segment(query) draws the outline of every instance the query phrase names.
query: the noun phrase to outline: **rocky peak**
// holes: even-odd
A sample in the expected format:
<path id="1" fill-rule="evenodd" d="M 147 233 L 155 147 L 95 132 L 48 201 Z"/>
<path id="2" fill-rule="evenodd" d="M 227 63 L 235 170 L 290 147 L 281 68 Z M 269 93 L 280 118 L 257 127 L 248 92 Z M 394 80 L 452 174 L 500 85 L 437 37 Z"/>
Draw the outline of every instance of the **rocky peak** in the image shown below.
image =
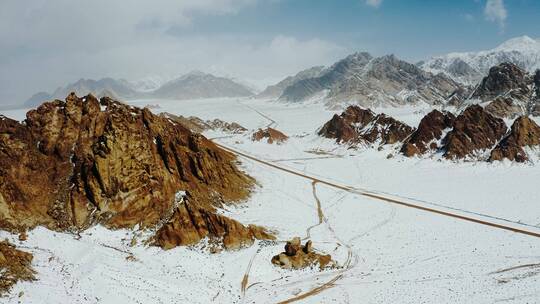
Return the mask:
<path id="1" fill-rule="evenodd" d="M 175 198 L 179 192 L 185 192 L 188 203 L 210 215 L 223 203 L 244 199 L 249 195 L 253 180 L 237 169 L 234 156 L 216 146 L 203 136 L 191 132 L 188 128 L 165 117 L 153 115 L 150 110 L 130 106 L 107 98 L 98 99 L 91 95 L 81 98 L 71 93 L 64 101 L 58 100 L 47 102 L 27 113 L 27 118 L 23 123 L 7 119 L 0 120 L 0 224 L 0 228 L 16 231 L 30 229 L 38 225 L 61 231 L 80 231 L 98 223 L 111 228 L 129 228 L 138 225 L 143 228 L 155 228 L 170 221 L 186 219 Z M 244 233 L 250 228 L 234 224 L 224 217 L 219 217 L 218 221 L 224 229 L 235 228 L 230 233 L 251 237 L 255 234 Z M 196 243 L 204 233 L 185 237 Z M 208 237 L 224 238 L 222 234 L 213 235 L 211 229 Z"/>
<path id="2" fill-rule="evenodd" d="M 503 120 L 495 117 L 487 112 L 480 105 L 472 105 L 462 112 L 455 120 L 452 129 L 443 140 L 444 145 L 443 150 L 445 151 L 444 156 L 449 159 L 461 159 L 469 157 L 481 157 L 484 152 L 493 148 L 506 133 L 507 128 Z"/>
<path id="3" fill-rule="evenodd" d="M 528 73 L 512 63 L 505 62 L 491 68 L 488 75 L 482 81 L 473 94 L 471 98 L 478 98 L 484 101 L 491 100 L 503 94 L 510 93 L 515 96 L 520 97 L 526 97 L 530 92 L 528 87 L 529 83 Z"/>
<path id="4" fill-rule="evenodd" d="M 401 148 L 401 152 L 408 157 L 424 154 L 430 151 L 435 151 L 440 148 L 440 141 L 447 131 L 451 129 L 455 120 L 455 116 L 449 112 L 441 112 L 437 110 L 433 110 L 422 118 L 416 131 L 412 134 Z"/>
<path id="5" fill-rule="evenodd" d="M 350 106 L 340 115 L 334 114 L 331 120 L 326 123 L 319 131 L 318 134 L 327 138 L 331 138 L 336 139 L 337 142 L 351 142 L 357 140 L 357 133 L 355 127 L 356 125 L 365 126 L 372 121 L 373 121 L 376 115 L 371 110 L 362 108 L 357 106 Z"/>
<path id="6" fill-rule="evenodd" d="M 507 159 L 518 162 L 524 162 L 529 159 L 523 147 L 531 147 L 540 145 L 540 127 L 533 120 L 526 116 L 522 116 L 515 120 L 508 135 L 499 143 L 491 153 L 490 159 L 491 161 Z"/>
<path id="7" fill-rule="evenodd" d="M 318 134 L 323 137 L 336 139 L 337 142 L 346 142 L 352 144 L 376 144 L 381 145 L 393 144 L 402 141 L 406 138 L 413 132 L 413 128 L 384 114 L 375 115 L 371 110 L 361 108 L 357 106 L 350 106 L 340 115 L 336 115 L 319 130 Z"/>

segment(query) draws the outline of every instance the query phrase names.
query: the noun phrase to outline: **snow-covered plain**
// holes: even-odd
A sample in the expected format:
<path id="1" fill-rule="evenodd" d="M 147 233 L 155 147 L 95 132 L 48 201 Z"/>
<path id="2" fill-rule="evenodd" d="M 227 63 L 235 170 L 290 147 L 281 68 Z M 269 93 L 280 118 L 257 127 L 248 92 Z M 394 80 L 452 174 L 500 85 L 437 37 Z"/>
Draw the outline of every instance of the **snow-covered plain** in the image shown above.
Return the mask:
<path id="1" fill-rule="evenodd" d="M 326 186 L 240 157 L 244 170 L 257 179 L 259 187 L 248 201 L 222 212 L 245 223 L 264 225 L 277 233 L 278 242 L 258 242 L 252 247 L 239 251 L 210 254 L 200 248 L 177 248 L 167 251 L 143 245 L 144 233 L 124 230 L 112 232 L 98 226 L 83 233 L 79 240 L 68 234 L 56 233 L 39 228 L 29 233 L 27 241 L 19 242 L 16 236 L 0 231 L 0 236 L 35 254 L 34 266 L 38 273 L 38 282 L 18 283 L 9 297 L 1 300 L 12 303 L 275 303 L 307 295 L 298 302 L 305 303 L 538 303 L 540 299 L 540 239 L 390 204 Z M 380 151 L 369 149 L 352 150 L 316 136 L 316 130 L 336 112 L 325 110 L 321 103 L 285 104 L 276 102 L 246 99 L 215 99 L 190 101 L 144 100 L 131 101 L 132 105 L 160 104 L 154 111 L 237 122 L 251 130 L 271 125 L 290 136 L 289 141 L 281 145 L 251 142 L 249 134 L 232 135 L 213 131 L 205 134 L 217 142 L 279 165 L 333 182 L 455 209 L 535 231 L 540 231 L 540 164 L 450 162 L 438 159 L 403 158 L 391 148 Z M 284 241 L 294 236 L 311 237 L 316 249 L 332 254 L 342 268 L 330 271 L 285 271 L 270 265 L 271 256 L 283 250 Z M 399 108 L 377 109 L 415 126 L 429 108 Z M 325 220 L 319 223 L 316 199 L 319 199 Z M 242 290 L 243 275 L 248 277 L 247 290 Z M 25 117 L 18 112 L 5 114 L 19 119 Z M 137 245 L 129 246 L 134 237 L 139 241 Z"/>

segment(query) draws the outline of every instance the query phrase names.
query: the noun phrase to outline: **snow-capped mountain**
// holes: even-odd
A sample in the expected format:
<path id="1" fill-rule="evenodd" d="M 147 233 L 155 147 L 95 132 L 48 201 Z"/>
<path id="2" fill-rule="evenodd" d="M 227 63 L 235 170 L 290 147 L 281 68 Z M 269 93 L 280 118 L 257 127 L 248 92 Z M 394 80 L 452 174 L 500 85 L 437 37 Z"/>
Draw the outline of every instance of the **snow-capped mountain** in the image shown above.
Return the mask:
<path id="1" fill-rule="evenodd" d="M 323 72 L 325 66 L 317 66 L 298 72 L 296 75 L 287 77 L 281 81 L 274 85 L 269 86 L 263 91 L 256 97 L 263 98 L 277 98 L 281 96 L 286 88 L 291 85 L 301 80 L 317 77 Z"/>
<path id="2" fill-rule="evenodd" d="M 116 99 L 122 100 L 142 98 L 194 99 L 205 98 L 230 97 L 242 97 L 254 95 L 252 90 L 246 86 L 228 78 L 218 77 L 198 71 L 194 71 L 173 80 L 165 81 L 165 77 L 148 77 L 132 82 L 121 79 L 103 78 L 98 80 L 88 79 L 81 79 L 75 82 L 59 88 L 52 93 L 42 92 L 36 93 L 24 103 L 25 107 L 33 107 L 38 105 L 45 101 L 55 99 L 64 99 L 69 93 L 74 92 L 79 96 L 83 96 L 88 94 L 92 94 L 97 97 L 107 96 Z"/>
<path id="3" fill-rule="evenodd" d="M 148 76 L 134 81 L 130 81 L 130 84 L 132 88 L 136 91 L 141 92 L 151 92 L 156 90 L 164 84 L 168 82 L 173 79 L 171 77 L 167 77 L 154 75 L 152 76 Z"/>
<path id="4" fill-rule="evenodd" d="M 88 79 L 80 79 L 77 81 L 66 86 L 56 89 L 53 93 L 49 94 L 45 92 L 36 93 L 25 102 L 25 106 L 32 107 L 38 105 L 47 100 L 54 99 L 64 99 L 70 92 L 74 92 L 80 96 L 86 95 L 91 93 L 92 94 L 99 97 L 103 96 L 107 96 L 118 99 L 119 98 L 133 98 L 138 96 L 139 92 L 133 89 L 131 84 L 127 80 L 108 78 L 103 78 L 98 80 Z"/>
<path id="5" fill-rule="evenodd" d="M 395 105 L 411 103 L 422 101 L 428 103 L 443 103 L 458 92 L 464 91 L 462 86 L 443 74 L 435 75 L 424 71 L 415 65 L 399 59 L 393 55 L 374 57 L 367 53 L 363 52 L 353 54 L 338 62 L 324 71 L 317 77 L 309 78 L 297 81 L 285 89 L 280 99 L 288 101 L 301 101 L 306 100 L 321 92 L 327 91 L 326 100 L 332 106 L 344 103 L 356 103 L 364 106 L 383 105 Z"/>
<path id="6" fill-rule="evenodd" d="M 159 98 L 177 99 L 181 100 L 186 99 L 213 98 L 220 97 L 244 97 L 253 95 L 253 92 L 247 87 L 228 78 L 220 77 L 198 71 L 194 71 L 168 82 L 155 91 L 151 92 L 151 96 Z"/>
<path id="7" fill-rule="evenodd" d="M 425 70 L 432 73 L 443 73 L 457 81 L 466 84 L 473 85 L 478 83 L 488 72 L 491 67 L 498 65 L 504 62 L 512 63 L 527 71 L 532 72 L 540 68 L 540 39 L 534 39 L 527 36 L 523 36 L 508 40 L 494 49 L 476 52 L 450 53 L 446 55 L 434 57 L 424 62 L 420 62 L 419 66 Z"/>

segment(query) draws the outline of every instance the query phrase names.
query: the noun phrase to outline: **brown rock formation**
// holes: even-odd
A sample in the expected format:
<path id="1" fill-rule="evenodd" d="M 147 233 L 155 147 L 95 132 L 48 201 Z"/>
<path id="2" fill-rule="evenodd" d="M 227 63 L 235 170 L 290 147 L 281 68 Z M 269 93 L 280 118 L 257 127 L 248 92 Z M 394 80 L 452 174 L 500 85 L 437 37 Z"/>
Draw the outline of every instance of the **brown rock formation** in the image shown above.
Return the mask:
<path id="1" fill-rule="evenodd" d="M 338 142 L 378 144 L 381 145 L 392 144 L 403 141 L 414 131 L 411 127 L 384 114 L 375 115 L 370 109 L 363 109 L 357 106 L 350 106 L 340 115 L 336 115 L 321 128 L 318 133 L 321 136 L 334 139 Z"/>
<path id="2" fill-rule="evenodd" d="M 437 142 L 442 138 L 444 130 L 451 129 L 454 123 L 455 117 L 452 113 L 448 112 L 443 113 L 437 110 L 433 110 L 425 116 L 422 119 L 417 129 L 408 139 L 402 147 L 401 151 L 405 156 L 410 157 L 427 153 L 429 151 L 436 150 L 440 148 Z"/>
<path id="3" fill-rule="evenodd" d="M 33 258 L 32 254 L 21 251 L 16 248 L 6 240 L 1 242 L 0 243 L 0 270 L 2 271 L 0 275 L 0 297 L 10 291 L 11 287 L 19 281 L 30 281 L 35 280 L 34 274 L 35 273 L 31 266 L 31 263 Z"/>
<path id="4" fill-rule="evenodd" d="M 176 115 L 168 113 L 162 113 L 161 115 L 183 125 L 189 129 L 193 132 L 198 133 L 208 130 L 223 130 L 221 131 L 237 134 L 243 133 L 247 131 L 247 129 L 235 122 L 230 123 L 219 119 L 209 120 L 204 120 L 200 118 L 194 116 L 186 117 L 180 115 Z"/>
<path id="5" fill-rule="evenodd" d="M 260 141 L 264 139 L 267 139 L 267 143 L 272 145 L 275 141 L 275 143 L 280 144 L 284 142 L 288 139 L 288 136 L 281 132 L 275 129 L 269 127 L 265 129 L 260 129 L 254 133 L 252 135 L 252 140 L 255 141 Z"/>
<path id="6" fill-rule="evenodd" d="M 312 242 L 308 241 L 303 247 L 300 238 L 296 237 L 286 243 L 285 247 L 285 251 L 273 257 L 271 261 L 274 265 L 287 269 L 301 269 L 311 267 L 318 265 L 320 270 L 336 266 L 330 255 L 321 255 L 314 252 L 312 246 Z"/>
<path id="7" fill-rule="evenodd" d="M 506 158 L 512 161 L 520 162 L 524 162 L 528 160 L 528 157 L 523 148 L 526 147 L 531 147 L 540 145 L 540 127 L 532 120 L 526 116 L 522 116 L 515 120 L 508 135 L 499 143 L 491 153 L 490 161 L 501 160 Z"/>
<path id="8" fill-rule="evenodd" d="M 501 97 L 497 98 L 486 106 L 485 109 L 488 113 L 501 118 L 514 118 L 518 116 L 526 114 L 525 104 L 519 103 L 508 97 Z"/>
<path id="9" fill-rule="evenodd" d="M 522 100 L 526 99 L 530 96 L 531 92 L 529 85 L 531 81 L 529 74 L 525 71 L 521 69 L 516 65 L 511 63 L 502 63 L 491 68 L 488 75 L 484 78 L 478 87 L 472 95 L 472 98 L 478 98 L 484 101 L 492 100 L 501 95 L 505 95 Z"/>
<path id="10" fill-rule="evenodd" d="M 453 128 L 443 140 L 445 153 L 444 156 L 449 159 L 460 159 L 472 156 L 487 150 L 491 150 L 496 143 L 505 135 L 507 128 L 503 120 L 495 117 L 488 113 L 480 105 L 473 105 L 469 107 L 455 119 Z"/>
<path id="11" fill-rule="evenodd" d="M 72 94 L 63 101 L 48 102 L 27 113 L 27 119 L 22 123 L 5 118 L 0 119 L 0 228 L 12 230 L 23 230 L 40 225 L 56 230 L 78 231 L 98 223 L 114 228 L 132 227 L 138 224 L 142 227 L 153 227 L 167 219 L 174 213 L 175 194 L 180 191 L 187 191 L 192 204 L 212 212 L 214 206 L 219 206 L 224 202 L 243 199 L 248 196 L 253 180 L 237 169 L 233 155 L 219 148 L 202 136 L 193 133 L 182 125 L 163 117 L 154 115 L 147 109 L 135 108 L 105 97 L 99 101 L 91 95 L 81 98 Z"/>
<path id="12" fill-rule="evenodd" d="M 357 106 L 350 106 L 340 115 L 335 114 L 330 121 L 329 121 L 319 130 L 318 134 L 327 138 L 331 138 L 336 139 L 337 142 L 352 142 L 358 139 L 358 133 L 355 127 L 356 124 L 363 127 L 373 121 L 376 115 L 370 110 L 361 108 Z"/>
<path id="13" fill-rule="evenodd" d="M 159 230 L 156 235 L 156 243 L 164 249 L 169 249 L 178 246 L 192 245 L 197 243 L 203 238 L 208 237 L 212 241 L 223 244 L 226 249 L 238 249 L 252 244 L 255 239 L 274 239 L 274 237 L 263 228 L 253 225 L 245 226 L 236 221 L 210 211 L 205 208 L 196 206 L 188 201 L 180 205 L 170 221 Z"/>

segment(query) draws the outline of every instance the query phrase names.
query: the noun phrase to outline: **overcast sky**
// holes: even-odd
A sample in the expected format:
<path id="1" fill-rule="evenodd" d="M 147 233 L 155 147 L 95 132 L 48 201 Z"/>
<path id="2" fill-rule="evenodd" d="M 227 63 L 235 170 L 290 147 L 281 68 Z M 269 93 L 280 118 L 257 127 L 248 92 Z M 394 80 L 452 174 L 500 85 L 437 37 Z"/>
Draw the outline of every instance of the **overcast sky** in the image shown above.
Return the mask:
<path id="1" fill-rule="evenodd" d="M 377 55 L 392 53 L 413 62 L 430 56 L 449 52 L 492 48 L 509 38 L 524 35 L 540 37 L 538 18 L 540 14 L 540 0 L 464 0 L 442 1 L 405 0 L 128 0 L 0 0 L 0 105 L 21 103 L 37 91 L 49 91 L 82 78 L 99 78 L 108 76 L 133 80 L 153 75 L 177 76 L 196 69 L 221 75 L 228 75 L 260 85 L 275 81 L 285 76 L 314 65 L 328 65 L 350 53 L 365 50 Z"/>

